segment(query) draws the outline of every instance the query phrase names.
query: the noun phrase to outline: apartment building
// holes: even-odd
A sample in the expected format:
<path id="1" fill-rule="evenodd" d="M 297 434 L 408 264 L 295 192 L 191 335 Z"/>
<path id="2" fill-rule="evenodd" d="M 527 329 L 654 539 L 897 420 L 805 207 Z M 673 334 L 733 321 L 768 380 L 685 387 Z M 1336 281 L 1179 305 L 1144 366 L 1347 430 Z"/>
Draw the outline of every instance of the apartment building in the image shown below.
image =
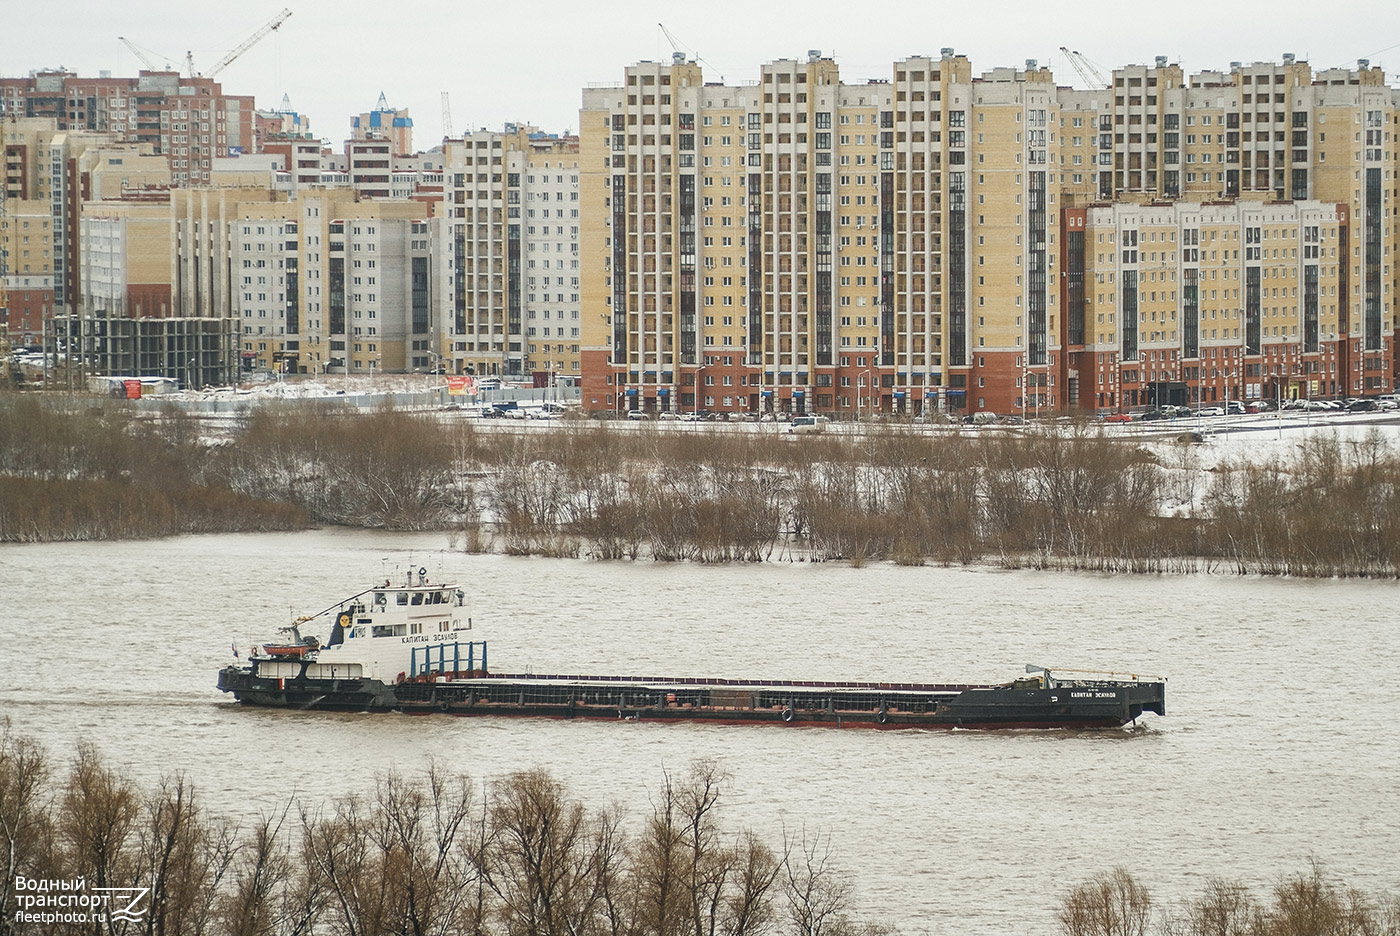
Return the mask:
<path id="1" fill-rule="evenodd" d="M 1394 387 L 1396 268 L 1384 260 L 1396 237 L 1397 94 L 1370 65 L 1315 73 L 1294 57 L 1187 77 L 1167 60 L 1117 69 L 1110 88 L 1071 90 L 1035 61 L 974 76 L 969 59 L 945 50 L 894 62 L 888 80 L 846 84 L 833 60 L 820 54 L 763 65 L 757 85 L 710 84 L 686 57 L 629 66 L 619 86 L 584 90 L 581 116 L 583 304 L 584 312 L 584 400 L 589 407 L 915 413 L 929 407 L 1009 411 L 1143 405 L 1160 392 L 1194 401 L 1267 390 L 1280 367 L 1322 375 L 1338 394 Z M 1230 276 L 1258 277 L 1259 307 L 1198 306 L 1194 328 L 1185 328 L 1182 249 L 1147 249 L 1157 267 L 1124 268 L 1122 237 L 1223 237 L 1228 214 L 1240 234 L 1339 251 L 1337 269 L 1318 263 L 1316 289 L 1339 289 L 1336 313 L 1306 311 L 1302 259 L 1288 273 L 1264 259 L 1249 273 L 1253 243 L 1230 248 Z M 1098 260 L 1097 239 L 1112 223 L 1115 248 Z M 1225 268 L 1193 271 L 1202 291 Z M 1143 278 L 1138 292 L 1120 288 L 1125 275 Z M 1143 295 L 1150 297 L 1135 310 L 1113 305 Z M 1099 315 L 1114 315 L 1115 328 L 1097 328 Z M 1099 297 L 1100 274 L 1115 284 Z"/>
<path id="2" fill-rule="evenodd" d="M 52 231 L 49 203 L 37 200 L 20 200 L 16 198 L 5 201 L 5 210 L 0 213 L 0 273 L 6 305 L 9 340 L 15 346 L 35 346 L 41 342 L 46 321 L 53 313 Z"/>
<path id="3" fill-rule="evenodd" d="M 563 376 L 575 380 L 582 371 L 580 158 L 577 139 L 541 133 L 533 127 L 508 125 L 501 131 L 478 130 L 445 144 L 443 227 L 446 314 L 442 344 L 448 368 L 455 373 L 502 375 L 551 381 Z"/>
<path id="4" fill-rule="evenodd" d="M 309 117 L 294 110 L 288 96 L 284 94 L 280 107 L 274 110 L 255 110 L 254 115 L 254 146 L 252 152 L 264 152 L 269 143 L 312 139 L 311 123 Z"/>
<path id="5" fill-rule="evenodd" d="M 431 368 L 436 314 L 432 266 L 435 247 L 427 206 L 415 201 L 359 201 L 349 189 L 312 190 L 289 197 L 261 188 L 177 192 L 171 203 L 176 247 L 175 301 L 179 314 L 234 320 L 240 333 L 237 351 L 242 371 L 262 370 L 309 374 L 400 372 Z"/>
<path id="6" fill-rule="evenodd" d="M 922 58 L 898 63 L 892 81 L 842 84 L 836 62 L 813 51 L 804 61 L 783 60 L 763 66 L 757 86 L 706 84 L 699 66 L 678 55 L 669 64 L 643 63 L 627 68 L 624 86 L 586 90 L 581 118 L 585 213 L 600 212 L 604 224 L 585 223 L 583 251 L 588 261 L 583 304 L 607 309 L 605 329 L 588 341 L 584 399 L 591 407 L 614 408 L 828 411 L 853 415 L 874 410 L 919 411 L 945 390 L 965 393 L 966 374 L 955 380 L 949 369 L 968 366 L 970 253 L 966 202 L 970 63 L 947 50 L 946 63 Z M 1009 203 L 1023 203 L 1030 186 L 1024 165 L 1015 173 L 998 164 L 987 192 Z M 985 104 L 1007 125 L 1025 120 L 1024 86 L 1002 81 L 1008 94 L 985 94 Z M 1011 336 L 999 314 L 980 338 L 992 337 L 1013 352 L 1025 336 Z M 1020 237 L 1004 243 L 992 236 L 1006 268 L 1020 264 Z M 981 213 L 993 226 L 1009 224 L 1014 216 L 997 203 Z M 944 257 L 957 276 L 945 280 Z"/>
<path id="7" fill-rule="evenodd" d="M 53 120 L 58 131 L 110 133 L 116 142 L 147 143 L 155 153 L 166 157 L 174 186 L 208 184 L 213 159 L 239 152 L 253 152 L 255 113 L 253 97 L 225 94 L 220 83 L 204 77 L 185 77 L 174 71 L 141 71 L 137 78 L 115 78 L 105 72 L 96 78 L 85 78 L 63 70 L 34 71 L 26 78 L 0 78 L 0 115 L 8 119 L 45 118 Z"/>
<path id="8" fill-rule="evenodd" d="M 1384 368 L 1374 359 L 1367 363 L 1349 332 L 1347 282 L 1348 211 L 1345 206 L 1320 202 L 1183 202 L 1117 205 L 1065 210 L 1067 234 L 1062 266 L 1071 285 L 1063 342 L 1069 350 L 1066 392 L 1085 410 L 1172 404 L 1382 393 Z"/>
<path id="9" fill-rule="evenodd" d="M 1385 85 L 1383 72 L 1363 59 L 1356 69 L 1313 70 L 1289 53 L 1280 62 L 1232 63 L 1227 72 L 1205 71 L 1185 79 L 1180 69 L 1159 56 L 1154 67 L 1133 66 L 1115 70 L 1110 90 L 1061 93 L 1063 116 L 1088 127 L 1097 111 L 1097 153 L 1076 149 L 1076 162 L 1095 162 L 1100 173 L 1096 192 L 1101 200 L 1145 204 L 1184 200 L 1191 211 L 1223 201 L 1240 205 L 1232 229 L 1204 232 L 1190 229 L 1148 231 L 1147 236 L 1204 237 L 1236 245 L 1209 249 L 1232 262 L 1229 275 L 1241 281 L 1253 275 L 1266 300 L 1285 287 L 1270 283 L 1269 260 L 1281 250 L 1277 239 L 1293 240 L 1289 255 L 1336 256 L 1332 282 L 1299 286 L 1307 269 L 1291 269 L 1290 302 L 1279 314 L 1289 317 L 1288 334 L 1276 334 L 1267 319 L 1257 323 L 1248 285 L 1229 309 L 1199 309 L 1202 319 L 1182 332 L 1180 346 L 1134 348 L 1142 327 L 1122 331 L 1123 345 L 1104 354 L 1118 354 L 1117 375 L 1094 372 L 1095 387 L 1068 394 L 1084 405 L 1118 380 L 1118 405 L 1155 401 L 1156 393 L 1143 374 L 1171 375 L 1162 355 L 1177 356 L 1187 401 L 1223 399 L 1225 375 L 1233 375 L 1228 393 L 1265 396 L 1289 373 L 1310 375 L 1289 385 L 1313 394 L 1360 395 L 1395 388 L 1395 307 L 1400 272 L 1384 260 L 1396 243 L 1395 205 L 1400 116 L 1397 92 Z M 1333 318 L 1305 326 L 1317 312 L 1306 305 L 1311 288 L 1338 291 Z M 1229 342 L 1197 352 L 1192 335 L 1226 331 L 1204 317 L 1230 314 Z M 1068 335 L 1064 379 L 1075 380 L 1077 343 Z M 1199 289 L 1215 291 L 1203 278 L 1227 272 L 1182 267 L 1175 275 L 1202 278 Z M 1139 253 L 1142 244 L 1120 244 L 1119 255 Z M 1312 216 L 1289 218 L 1288 203 Z M 1251 257 L 1264 265 L 1252 274 L 1246 265 Z M 1274 226 L 1257 218 L 1266 205 Z M 1328 235 L 1335 217 L 1336 240 Z"/>
<path id="10" fill-rule="evenodd" d="M 351 142 L 378 140 L 388 143 L 390 155 L 405 156 L 413 153 L 413 122 L 408 110 L 389 108 L 385 94 L 381 93 L 374 110 L 353 116 L 351 120 Z"/>

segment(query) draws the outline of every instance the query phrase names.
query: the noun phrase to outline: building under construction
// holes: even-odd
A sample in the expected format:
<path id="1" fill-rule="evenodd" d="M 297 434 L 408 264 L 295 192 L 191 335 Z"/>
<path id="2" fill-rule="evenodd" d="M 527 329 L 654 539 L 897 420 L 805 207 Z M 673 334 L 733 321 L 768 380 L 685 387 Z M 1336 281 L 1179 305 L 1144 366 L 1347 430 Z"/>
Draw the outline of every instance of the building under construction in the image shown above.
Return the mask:
<path id="1" fill-rule="evenodd" d="M 86 386 L 86 377 L 155 375 L 173 377 L 185 388 L 231 385 L 238 381 L 237 357 L 238 321 L 230 318 L 135 318 L 68 316 L 53 319 L 53 331 L 47 336 L 46 350 L 61 358 L 66 355 L 75 364 L 70 378 L 75 388 Z"/>

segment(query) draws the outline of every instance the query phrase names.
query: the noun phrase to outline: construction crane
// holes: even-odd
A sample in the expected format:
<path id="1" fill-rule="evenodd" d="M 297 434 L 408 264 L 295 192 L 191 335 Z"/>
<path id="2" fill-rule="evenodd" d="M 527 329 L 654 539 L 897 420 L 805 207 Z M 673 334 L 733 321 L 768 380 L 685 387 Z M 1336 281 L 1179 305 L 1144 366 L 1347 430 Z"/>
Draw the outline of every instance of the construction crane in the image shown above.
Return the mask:
<path id="1" fill-rule="evenodd" d="M 695 62 L 708 67 L 709 63 L 704 60 L 697 54 L 683 47 L 675 35 L 662 23 L 658 22 L 658 26 L 676 55 L 685 56 L 691 58 Z M 724 80 L 723 75 L 719 75 L 719 79 L 722 84 Z"/>
<path id="2" fill-rule="evenodd" d="M 118 36 L 119 40 L 151 71 L 158 71 L 162 70 L 142 49 L 126 38 Z M 169 66 L 167 62 L 164 70 L 168 70 Z"/>
<path id="3" fill-rule="evenodd" d="M 450 99 L 448 91 L 441 91 L 442 128 L 443 136 L 445 140 L 454 138 L 453 124 L 450 106 Z"/>
<path id="4" fill-rule="evenodd" d="M 292 15 L 290 10 L 284 8 L 280 13 L 227 54 L 202 77 L 213 78 L 269 33 L 278 29 Z M 125 37 L 117 38 L 152 71 L 161 70 L 144 50 Z M 185 57 L 185 72 L 190 78 L 202 76 L 195 69 L 192 51 L 187 51 Z M 163 70 L 170 70 L 168 60 Z"/>
<path id="5" fill-rule="evenodd" d="M 1080 76 L 1092 89 L 1107 88 L 1112 84 L 1103 75 L 1096 66 L 1078 51 L 1073 51 L 1062 45 L 1060 49 Z"/>
<path id="6" fill-rule="evenodd" d="M 271 32 L 276 31 L 292 14 L 289 9 L 285 8 L 274 17 L 220 60 L 204 77 L 213 78 L 245 52 Z"/>

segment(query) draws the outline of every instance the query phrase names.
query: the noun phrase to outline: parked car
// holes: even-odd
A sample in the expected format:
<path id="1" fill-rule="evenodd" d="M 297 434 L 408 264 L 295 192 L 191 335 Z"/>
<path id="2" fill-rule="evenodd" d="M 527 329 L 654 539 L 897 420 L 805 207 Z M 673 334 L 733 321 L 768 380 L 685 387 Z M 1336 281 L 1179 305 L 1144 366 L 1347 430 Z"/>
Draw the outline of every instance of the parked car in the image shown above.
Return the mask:
<path id="1" fill-rule="evenodd" d="M 679 420 L 683 417 L 674 411 L 666 410 L 662 410 L 657 415 L 657 420 L 668 421 L 674 421 Z"/>
<path id="2" fill-rule="evenodd" d="M 829 421 L 827 417 L 816 415 L 800 415 L 792 418 L 788 433 L 800 434 L 819 433 L 824 431 Z"/>
<path id="3" fill-rule="evenodd" d="M 1230 415 L 1245 415 L 1246 409 L 1242 402 L 1235 400 L 1230 400 L 1226 402 L 1226 412 Z"/>
<path id="4" fill-rule="evenodd" d="M 648 415 L 645 411 L 637 410 L 630 410 L 627 414 L 627 419 L 635 421 L 644 421 L 649 419 Z"/>
<path id="5" fill-rule="evenodd" d="M 1132 417 L 1129 413 L 1111 413 L 1105 418 L 1105 422 L 1110 423 L 1128 423 L 1132 421 Z"/>
<path id="6" fill-rule="evenodd" d="M 1197 415 L 1203 417 L 1216 417 L 1225 415 L 1225 410 L 1221 407 L 1217 406 L 1201 407 L 1196 412 Z"/>
<path id="7" fill-rule="evenodd" d="M 1380 407 L 1377 401 L 1372 399 L 1357 399 L 1347 406 L 1347 412 L 1374 412 L 1379 411 Z"/>

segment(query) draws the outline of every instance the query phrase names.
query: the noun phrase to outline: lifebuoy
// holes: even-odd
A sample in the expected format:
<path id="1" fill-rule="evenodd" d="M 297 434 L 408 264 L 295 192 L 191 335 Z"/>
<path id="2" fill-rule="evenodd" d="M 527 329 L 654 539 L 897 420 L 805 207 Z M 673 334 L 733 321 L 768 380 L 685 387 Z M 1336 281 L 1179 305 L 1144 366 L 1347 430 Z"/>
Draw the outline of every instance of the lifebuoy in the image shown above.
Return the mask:
<path id="1" fill-rule="evenodd" d="M 420 577 L 425 577 L 427 572 L 426 567 L 420 566 L 418 573 Z"/>
<path id="2" fill-rule="evenodd" d="M 785 722 L 791 723 L 795 716 L 793 709 L 789 708 L 785 708 L 781 714 L 781 719 Z"/>
<path id="3" fill-rule="evenodd" d="M 876 721 L 880 724 L 886 724 L 888 719 L 887 713 L 885 709 L 881 708 L 876 715 Z"/>

